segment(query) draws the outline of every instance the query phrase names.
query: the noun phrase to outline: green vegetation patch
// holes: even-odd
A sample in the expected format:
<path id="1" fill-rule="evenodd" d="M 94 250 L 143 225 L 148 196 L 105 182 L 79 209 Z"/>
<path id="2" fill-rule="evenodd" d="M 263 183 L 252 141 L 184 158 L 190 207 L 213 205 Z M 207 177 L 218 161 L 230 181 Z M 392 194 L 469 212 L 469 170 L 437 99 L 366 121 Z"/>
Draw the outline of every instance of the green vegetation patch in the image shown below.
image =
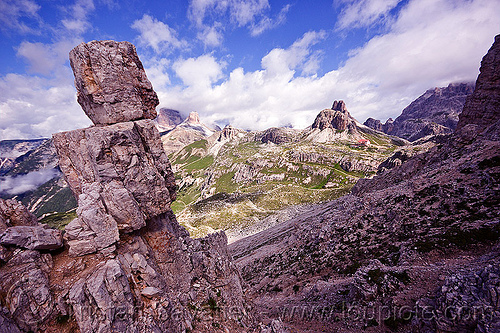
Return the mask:
<path id="1" fill-rule="evenodd" d="M 61 212 L 48 215 L 47 215 L 40 220 L 38 221 L 41 223 L 46 224 L 52 228 L 63 230 L 67 224 L 77 217 L 76 210 L 71 210 L 73 211 L 65 212 Z"/>
<path id="2" fill-rule="evenodd" d="M 184 167 L 185 170 L 201 170 L 207 168 L 212 165 L 214 161 L 214 157 L 212 155 L 208 155 L 200 159 L 201 158 L 199 158 L 193 162 L 192 162 Z"/>
<path id="3" fill-rule="evenodd" d="M 172 160 L 175 156 L 173 155 L 177 155 L 173 164 L 187 164 L 192 163 L 196 160 L 201 158 L 200 156 L 192 155 L 193 148 L 194 149 L 200 149 L 207 150 L 207 140 L 203 139 L 190 144 L 184 147 L 179 153 L 171 155 L 170 159 Z"/>
<path id="4" fill-rule="evenodd" d="M 215 185 L 216 189 L 216 192 L 221 192 L 232 193 L 238 189 L 238 185 L 231 179 L 235 176 L 235 171 L 231 172 L 229 172 L 224 174 L 218 178 Z"/>

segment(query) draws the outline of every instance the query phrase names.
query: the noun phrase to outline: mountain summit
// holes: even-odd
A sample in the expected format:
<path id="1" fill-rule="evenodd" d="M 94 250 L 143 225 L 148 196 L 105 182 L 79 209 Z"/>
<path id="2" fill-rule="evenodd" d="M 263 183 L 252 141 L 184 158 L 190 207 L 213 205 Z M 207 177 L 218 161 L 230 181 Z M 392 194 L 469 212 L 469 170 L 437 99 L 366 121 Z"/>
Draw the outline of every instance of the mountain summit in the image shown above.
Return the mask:
<path id="1" fill-rule="evenodd" d="M 182 123 L 183 119 L 179 111 L 171 109 L 166 108 L 162 108 L 158 111 L 158 115 L 155 120 L 158 128 L 160 132 L 165 132 L 171 130 L 181 123 Z"/>
<path id="2" fill-rule="evenodd" d="M 347 129 L 352 120 L 352 118 L 347 109 L 344 101 L 340 100 L 341 101 L 334 101 L 333 105 L 331 109 L 326 109 L 320 112 L 316 118 L 312 126 L 313 129 L 317 128 L 321 130 L 328 128 L 330 128 L 342 131 Z"/>
<path id="3" fill-rule="evenodd" d="M 193 111 L 192 113 L 191 111 L 189 115 L 184 122 L 191 125 L 200 125 L 201 123 L 199 115 L 196 111 Z"/>

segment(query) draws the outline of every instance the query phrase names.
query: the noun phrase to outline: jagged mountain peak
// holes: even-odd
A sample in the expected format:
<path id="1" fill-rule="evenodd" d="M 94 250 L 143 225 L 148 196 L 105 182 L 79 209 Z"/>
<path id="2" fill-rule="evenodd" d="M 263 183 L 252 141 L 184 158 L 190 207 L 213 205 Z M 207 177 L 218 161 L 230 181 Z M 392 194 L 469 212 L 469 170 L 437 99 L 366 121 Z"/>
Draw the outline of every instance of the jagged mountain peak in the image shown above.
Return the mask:
<path id="1" fill-rule="evenodd" d="M 468 97 L 457 125 L 457 132 L 463 134 L 467 127 L 475 126 L 473 132 L 478 133 L 483 132 L 489 127 L 493 125 L 497 126 L 500 118 L 500 35 L 497 35 L 493 44 L 488 52 L 483 58 L 481 62 L 480 73 L 476 82 L 476 87 L 472 95 Z M 498 140 L 498 131 L 495 132 Z"/>
<path id="2" fill-rule="evenodd" d="M 364 125 L 387 134 L 397 136 L 411 141 L 415 141 L 424 137 L 431 135 L 451 133 L 456 127 L 466 99 L 473 92 L 475 84 L 472 82 L 464 82 L 462 83 L 451 83 L 445 87 L 437 87 L 429 89 L 420 96 L 404 109 L 401 114 L 393 121 L 390 117 L 384 125 L 380 120 L 369 118 L 365 121 Z"/>
<path id="3" fill-rule="evenodd" d="M 184 121 L 184 122 L 192 125 L 200 125 L 201 123 L 200 118 L 198 112 L 194 111 L 192 113 L 191 111 L 189 115 Z"/>
<path id="4" fill-rule="evenodd" d="M 325 129 L 330 128 L 343 131 L 347 129 L 349 124 L 353 119 L 349 113 L 345 104 L 342 100 L 338 101 L 334 101 L 331 109 L 325 109 L 320 112 L 316 118 L 312 126 L 313 130 L 317 128 L 321 130 Z"/>
<path id="5" fill-rule="evenodd" d="M 335 100 L 332 105 L 332 108 L 330 109 L 343 112 L 347 112 L 347 109 L 344 101 L 342 100 L 338 100 L 340 101 Z"/>

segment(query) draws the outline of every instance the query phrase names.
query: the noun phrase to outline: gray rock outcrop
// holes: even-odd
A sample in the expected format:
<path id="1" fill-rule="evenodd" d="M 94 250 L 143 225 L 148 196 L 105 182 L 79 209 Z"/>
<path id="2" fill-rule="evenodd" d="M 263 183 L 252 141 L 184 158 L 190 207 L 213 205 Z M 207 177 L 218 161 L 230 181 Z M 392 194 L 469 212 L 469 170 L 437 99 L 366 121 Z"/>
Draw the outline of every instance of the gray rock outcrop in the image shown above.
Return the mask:
<path id="1" fill-rule="evenodd" d="M 331 109 L 326 109 L 320 112 L 316 118 L 312 126 L 313 129 L 318 128 L 321 130 L 323 130 L 327 128 L 331 128 L 342 131 L 347 129 L 351 119 L 351 117 L 343 100 L 339 101 L 334 101 Z"/>
<path id="2" fill-rule="evenodd" d="M 298 133 L 297 134 L 296 130 L 285 128 L 272 128 L 265 130 L 262 134 L 261 142 L 266 143 L 271 142 L 275 144 L 281 144 L 295 141 Z"/>
<path id="3" fill-rule="evenodd" d="M 476 88 L 471 96 L 467 98 L 464 109 L 457 126 L 457 131 L 460 132 L 467 126 L 476 126 L 476 132 L 482 132 L 488 127 L 499 122 L 500 116 L 500 35 L 495 36 L 495 42 L 492 47 L 484 57 L 481 62 L 480 72 L 476 84 Z"/>
<path id="4" fill-rule="evenodd" d="M 2 232 L 9 227 L 14 226 L 33 226 L 37 225 L 37 220 L 35 216 L 31 213 L 19 202 L 17 200 L 11 199 L 3 200 L 5 199 L 0 199 L 0 232 Z"/>
<path id="5" fill-rule="evenodd" d="M 58 230 L 48 228 L 42 225 L 37 226 L 16 226 L 7 228 L 5 232 L 0 235 L 0 244 L 4 246 L 15 246 L 31 250 L 54 250 L 63 246 L 63 241 L 61 232 Z"/>
<path id="6" fill-rule="evenodd" d="M 145 227 L 145 220 L 161 214 L 169 210 L 171 201 L 175 200 L 175 180 L 168 160 L 162 148 L 159 134 L 151 120 L 141 120 L 54 134 L 54 143 L 60 155 L 60 167 L 64 174 L 69 185 L 78 199 L 79 207 L 77 211 L 78 219 L 68 225 L 68 237 L 71 253 L 80 254 L 90 253 L 110 246 L 118 240 L 118 230 L 129 232 Z M 71 248 L 74 243 L 82 250 L 74 252 Z"/>

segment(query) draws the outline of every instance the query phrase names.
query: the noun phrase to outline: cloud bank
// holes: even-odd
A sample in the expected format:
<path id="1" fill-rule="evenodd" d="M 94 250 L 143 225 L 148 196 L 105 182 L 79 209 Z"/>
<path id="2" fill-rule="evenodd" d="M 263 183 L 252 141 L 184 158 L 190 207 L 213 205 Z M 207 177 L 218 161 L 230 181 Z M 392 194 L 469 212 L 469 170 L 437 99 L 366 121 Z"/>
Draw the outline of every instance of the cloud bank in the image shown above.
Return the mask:
<path id="1" fill-rule="evenodd" d="M 200 73 L 199 77 L 188 82 L 183 78 L 184 86 L 159 91 L 161 106 L 187 111 L 197 110 L 203 118 L 221 125 L 228 124 L 249 129 L 262 129 L 272 126 L 292 125 L 297 128 L 310 125 L 319 111 L 330 106 L 333 100 L 343 99 L 351 113 L 362 122 L 368 117 L 382 118 L 395 117 L 414 99 L 430 88 L 460 81 L 475 81 L 481 59 L 493 42 L 493 37 L 500 24 L 500 16 L 495 14 L 500 6 L 500 1 L 477 0 L 473 1 L 429 0 L 414 0 L 408 2 L 391 21 L 387 26 L 387 32 L 376 36 L 361 47 L 351 51 L 344 65 L 321 76 L 315 74 L 321 60 L 321 51 L 314 51 L 314 47 L 324 36 L 324 32 L 308 32 L 286 49 L 275 48 L 262 58 L 260 71 L 247 72 L 242 68 L 236 68 L 217 83 L 206 74 Z M 368 13 L 356 16 L 362 18 L 355 22 L 348 15 L 341 24 L 357 26 L 371 24 L 375 18 L 385 15 L 398 3 L 394 0 L 390 6 L 381 7 L 349 5 L 343 12 L 347 15 L 352 11 L 359 11 L 365 8 Z M 212 58 L 210 66 L 223 68 L 221 61 L 208 54 L 205 59 Z M 355 4 L 370 3 L 380 5 L 379 1 L 359 1 Z M 211 84 L 198 84 L 197 79 L 202 82 Z"/>
<path id="2" fill-rule="evenodd" d="M 56 169 L 46 169 L 28 173 L 23 175 L 13 176 L 0 177 L 0 193 L 4 193 L 10 195 L 16 195 L 24 193 L 30 191 L 34 190 L 41 185 L 54 178 L 60 175 L 60 171 Z"/>

